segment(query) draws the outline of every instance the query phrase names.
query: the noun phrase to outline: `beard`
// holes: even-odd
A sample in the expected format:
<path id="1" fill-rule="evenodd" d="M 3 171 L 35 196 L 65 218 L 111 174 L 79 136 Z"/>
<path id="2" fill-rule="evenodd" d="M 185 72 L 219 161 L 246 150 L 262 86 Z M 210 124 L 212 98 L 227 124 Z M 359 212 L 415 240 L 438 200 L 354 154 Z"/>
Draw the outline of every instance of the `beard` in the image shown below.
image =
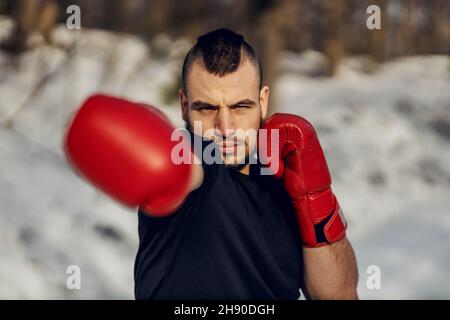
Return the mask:
<path id="1" fill-rule="evenodd" d="M 249 152 L 246 151 L 245 155 L 243 160 L 238 161 L 229 163 L 225 162 L 224 163 L 225 166 L 232 171 L 237 172 L 241 170 L 245 167 L 250 163 L 250 156 Z M 247 150 L 247 145 L 246 148 Z"/>
<path id="2" fill-rule="evenodd" d="M 245 155 L 243 159 L 236 159 L 236 161 L 232 162 L 226 162 L 223 156 L 222 155 L 223 162 L 226 167 L 232 171 L 237 172 L 241 170 L 248 165 L 251 164 L 250 160 L 254 155 L 256 153 L 257 147 L 257 142 L 256 144 L 252 150 L 249 150 L 247 142 L 245 142 Z M 195 134 L 195 133 L 189 121 L 185 121 L 185 129 L 191 134 Z M 261 115 L 258 130 L 262 125 L 264 120 L 263 119 Z M 212 139 L 205 137 L 203 137 L 211 141 L 213 141 Z"/>

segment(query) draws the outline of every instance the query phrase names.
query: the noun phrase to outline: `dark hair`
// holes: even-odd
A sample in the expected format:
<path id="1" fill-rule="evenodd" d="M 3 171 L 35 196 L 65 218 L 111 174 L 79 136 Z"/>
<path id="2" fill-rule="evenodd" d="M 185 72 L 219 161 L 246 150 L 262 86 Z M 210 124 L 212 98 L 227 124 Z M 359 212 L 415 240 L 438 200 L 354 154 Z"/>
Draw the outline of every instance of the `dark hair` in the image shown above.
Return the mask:
<path id="1" fill-rule="evenodd" d="M 262 87 L 262 69 L 260 61 L 252 47 L 245 41 L 243 36 L 227 29 L 222 28 L 210 32 L 197 38 L 196 44 L 190 49 L 185 58 L 182 70 L 182 86 L 186 92 L 186 87 L 187 75 L 194 62 L 201 57 L 205 67 L 208 72 L 222 77 L 237 70 L 241 62 L 242 58 L 241 51 L 256 68 L 259 76 L 259 86 Z"/>

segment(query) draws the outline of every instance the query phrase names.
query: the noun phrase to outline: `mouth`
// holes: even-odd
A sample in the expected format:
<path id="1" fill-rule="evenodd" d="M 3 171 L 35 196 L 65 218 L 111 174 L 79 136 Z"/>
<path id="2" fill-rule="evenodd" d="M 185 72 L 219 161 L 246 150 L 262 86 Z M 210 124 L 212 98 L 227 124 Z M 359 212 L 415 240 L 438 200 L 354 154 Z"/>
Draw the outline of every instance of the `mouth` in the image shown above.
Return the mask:
<path id="1" fill-rule="evenodd" d="M 243 143 L 228 142 L 226 143 L 219 143 L 218 146 L 222 154 L 232 154 L 236 153 L 237 148 L 243 145 Z"/>

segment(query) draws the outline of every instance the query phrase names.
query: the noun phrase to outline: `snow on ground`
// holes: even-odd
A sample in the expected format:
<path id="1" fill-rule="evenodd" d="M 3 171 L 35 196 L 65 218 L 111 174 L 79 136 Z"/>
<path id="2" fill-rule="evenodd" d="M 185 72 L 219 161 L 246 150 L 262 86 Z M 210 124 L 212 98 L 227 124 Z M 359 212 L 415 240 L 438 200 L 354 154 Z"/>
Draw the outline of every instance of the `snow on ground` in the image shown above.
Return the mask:
<path id="1" fill-rule="evenodd" d="M 137 221 L 133 211 L 118 205 L 97 191 L 73 173 L 65 160 L 61 147 L 65 126 L 74 109 L 92 92 L 101 91 L 162 107 L 176 125 L 182 125 L 176 101 L 168 102 L 164 97 L 168 89 L 175 84 L 182 59 L 190 44 L 184 39 L 173 41 L 165 36 L 159 36 L 148 46 L 136 37 L 93 30 L 71 32 L 60 26 L 54 33 L 55 45 L 37 45 L 15 59 L 0 51 L 0 247 L 0 298 L 114 299 L 118 298 L 133 299 L 133 266 L 137 245 Z M 414 57 L 404 58 L 367 69 L 363 59 L 350 58 L 342 62 L 334 78 L 317 77 L 315 69 L 323 67 L 324 59 L 317 53 L 308 52 L 302 55 L 286 54 L 281 59 L 281 76 L 276 87 L 277 111 L 303 115 L 315 125 L 327 157 L 333 178 L 333 186 L 349 222 L 349 236 L 356 251 L 360 272 L 360 298 L 450 298 L 450 278 L 445 274 L 450 261 L 450 198 L 450 91 L 449 58 L 442 56 Z M 80 265 L 82 273 L 82 289 L 73 291 L 66 288 L 66 267 L 73 264 Z M 381 290 L 368 290 L 365 284 L 368 277 L 366 270 L 369 265 L 378 265 L 381 270 Z"/>

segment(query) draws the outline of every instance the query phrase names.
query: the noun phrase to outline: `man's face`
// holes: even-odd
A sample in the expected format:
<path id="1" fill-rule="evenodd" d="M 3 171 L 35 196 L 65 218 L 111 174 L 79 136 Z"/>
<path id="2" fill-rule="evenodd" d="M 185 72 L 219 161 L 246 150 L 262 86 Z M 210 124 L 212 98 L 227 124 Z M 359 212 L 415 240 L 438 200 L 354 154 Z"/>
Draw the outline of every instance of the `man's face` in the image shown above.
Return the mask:
<path id="1" fill-rule="evenodd" d="M 225 165 L 241 167 L 245 160 L 256 146 L 256 139 L 251 139 L 245 134 L 249 129 L 258 132 L 262 119 L 266 117 L 269 88 L 266 86 L 259 90 L 259 77 L 256 67 L 245 57 L 237 70 L 223 77 L 211 74 L 206 70 L 200 58 L 192 66 L 187 76 L 187 94 L 183 89 L 179 92 L 182 115 L 188 126 L 194 131 L 196 121 L 201 122 L 201 132 L 194 132 L 214 141 L 218 144 Z"/>

